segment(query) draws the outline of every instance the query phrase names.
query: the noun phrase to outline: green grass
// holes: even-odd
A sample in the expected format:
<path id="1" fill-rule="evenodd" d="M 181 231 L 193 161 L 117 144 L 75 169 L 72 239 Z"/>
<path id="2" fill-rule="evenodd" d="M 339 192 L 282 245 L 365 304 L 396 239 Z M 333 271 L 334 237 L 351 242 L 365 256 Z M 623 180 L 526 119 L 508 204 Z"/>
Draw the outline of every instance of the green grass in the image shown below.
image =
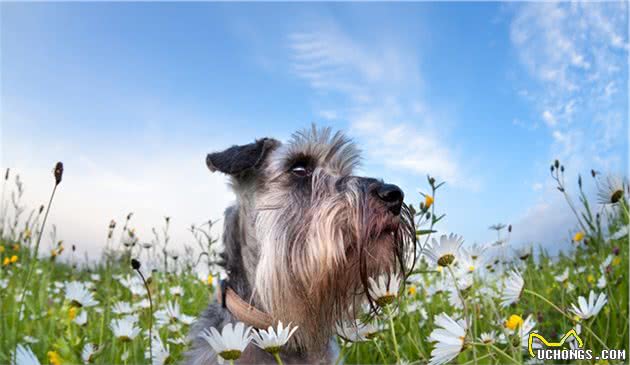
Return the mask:
<path id="1" fill-rule="evenodd" d="M 585 227 L 585 239 L 579 243 L 563 242 L 565 246 L 577 245 L 570 253 L 551 258 L 542 250 L 524 260 L 515 257 L 511 249 L 507 248 L 508 258 L 478 264 L 472 274 L 473 284 L 469 289 L 455 294 L 464 297 L 464 308 L 458 310 L 450 302 L 448 292 L 432 293 L 431 288 L 437 280 L 445 279 L 449 287 L 454 287 L 449 269 L 439 271 L 421 262 L 395 304 L 393 318 L 382 314 L 373 319 L 381 330 L 369 340 L 341 348 L 345 363 L 428 363 L 434 344 L 427 339 L 434 328 L 434 317 L 443 312 L 456 319 L 466 314 L 471 320 L 463 351 L 452 361 L 458 363 L 522 363 L 532 359 L 521 346 L 519 336 L 508 335 L 505 342 L 498 341 L 492 345 L 481 343 L 480 334 L 491 331 L 505 335 L 504 323 L 511 315 L 530 316 L 536 321 L 535 330 L 551 341 L 558 341 L 562 335 L 579 323 L 585 347 L 597 354 L 604 348 L 628 350 L 628 236 L 613 241 L 609 236 L 628 224 L 627 202 L 625 197 L 619 204 L 594 208 L 602 215 L 606 215 L 609 222 L 605 229 L 591 213 L 592 207 L 582 202 L 579 226 Z M 109 326 L 112 319 L 121 317 L 111 312 L 113 304 L 122 301 L 138 303 L 147 293 L 134 294 L 118 280 L 122 276 L 137 276 L 130 266 L 130 254 L 145 250 L 135 245 L 130 250 L 117 243 L 101 261 L 90 265 L 64 256 L 73 255 L 67 247 L 57 258 L 47 254 L 34 255 L 41 213 L 20 221 L 19 214 L 3 223 L 0 258 L 10 260 L 0 271 L 0 363 L 9 363 L 17 344 L 28 344 L 42 364 L 59 358 L 62 363 L 82 363 L 81 351 L 88 342 L 100 347 L 93 363 L 150 363 L 144 356 L 150 344 L 144 331 L 149 328 L 150 310 L 145 307 L 137 311 L 143 334 L 128 343 L 115 338 Z M 201 312 L 214 296 L 214 287 L 192 269 L 200 260 L 188 251 L 176 260 L 170 255 L 165 260 L 171 271 L 177 262 L 177 272 L 154 271 L 149 279 L 154 311 L 163 309 L 167 302 L 178 302 L 183 313 L 194 316 Z M 491 294 L 498 286 L 507 271 L 516 268 L 523 276 L 526 288 L 518 302 L 506 308 L 501 307 L 499 298 Z M 587 297 L 591 290 L 607 294 L 608 302 L 597 316 L 578 322 L 567 310 L 581 296 Z M 186 348 L 185 339 L 188 325 L 173 321 L 174 327 L 162 326 L 157 333 L 170 350 L 169 364 L 178 362 Z M 87 282 L 99 304 L 95 307 L 74 309 L 65 297 L 62 285 L 69 281 Z M 161 249 L 168 247 L 168 221 L 162 235 L 157 234 L 152 248 L 140 254 L 142 263 L 150 261 L 161 267 L 164 261 Z M 209 255 L 200 257 L 212 272 L 215 240 L 204 230 L 193 228 L 192 232 Z M 135 238 L 128 218 L 120 242 L 132 242 Z M 81 326 L 71 321 L 71 311 L 76 314 L 87 311 L 87 324 Z M 431 227 L 419 231 L 421 242 L 425 242 L 427 235 L 442 218 L 427 220 Z M 430 207 L 420 206 L 418 216 L 424 219 L 429 210 L 435 218 L 435 204 Z M 561 284 L 555 278 L 568 268 L 569 279 Z M 604 274 L 608 284 L 603 288 L 597 288 L 597 281 Z M 169 290 L 181 286 L 184 295 L 174 296 Z M 52 249 L 58 252 L 63 243 L 53 239 Z M 602 271 L 601 264 L 610 254 L 613 260 Z M 433 198 L 438 187 L 431 182 Z M 25 288 L 23 307 L 19 300 Z M 24 312 L 22 318 L 17 314 L 21 306 Z M 505 241 L 510 236 L 499 230 Z M 10 263 L 12 256 L 17 256 L 17 262 Z M 584 360 L 573 363 L 597 363 Z M 557 227 L 566 231 L 573 227 Z M 143 267 L 145 275 L 152 271 Z M 37 342 L 29 343 L 29 337 Z"/>

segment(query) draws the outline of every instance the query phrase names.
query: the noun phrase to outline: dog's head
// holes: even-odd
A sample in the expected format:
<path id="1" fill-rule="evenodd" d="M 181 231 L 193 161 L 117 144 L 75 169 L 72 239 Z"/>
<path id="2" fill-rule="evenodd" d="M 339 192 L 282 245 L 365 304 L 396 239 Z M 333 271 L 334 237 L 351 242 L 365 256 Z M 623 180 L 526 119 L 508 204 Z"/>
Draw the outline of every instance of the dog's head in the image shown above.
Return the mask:
<path id="1" fill-rule="evenodd" d="M 266 138 L 244 146 L 236 146 L 207 156 L 207 164 L 211 171 L 219 171 L 229 175 L 237 198 L 238 223 L 226 221 L 226 229 L 234 230 L 234 225 L 238 226 L 239 249 L 257 304 L 277 319 L 296 323 L 302 327 L 301 332 L 308 331 L 308 327 L 317 332 L 302 336 L 302 342 L 321 341 L 331 335 L 321 326 L 334 326 L 334 322 L 354 315 L 347 308 L 359 308 L 366 301 L 375 309 L 368 290 L 368 278 L 383 273 L 404 276 L 409 269 L 409 255 L 415 256 L 415 232 L 413 215 L 403 202 L 403 192 L 396 186 L 374 178 L 356 176 L 352 172 L 359 162 L 359 152 L 353 143 L 341 133 L 332 134 L 329 129 L 318 130 L 313 125 L 312 129 L 296 133 L 287 144 Z"/>

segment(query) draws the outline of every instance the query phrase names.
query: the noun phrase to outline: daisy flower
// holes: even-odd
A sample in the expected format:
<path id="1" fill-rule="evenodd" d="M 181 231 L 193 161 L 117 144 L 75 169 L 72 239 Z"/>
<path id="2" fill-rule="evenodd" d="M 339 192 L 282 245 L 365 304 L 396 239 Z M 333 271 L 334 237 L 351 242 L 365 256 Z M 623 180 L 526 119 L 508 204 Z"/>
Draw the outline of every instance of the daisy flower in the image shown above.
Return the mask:
<path id="1" fill-rule="evenodd" d="M 561 275 L 555 277 L 555 280 L 558 282 L 563 283 L 567 281 L 569 277 L 569 268 L 567 267 Z"/>
<path id="2" fill-rule="evenodd" d="M 119 282 L 125 287 L 130 290 L 133 295 L 143 297 L 146 295 L 146 289 L 142 280 L 138 276 L 126 275 L 128 276 L 119 278 Z"/>
<path id="3" fill-rule="evenodd" d="M 285 345 L 298 328 L 298 326 L 296 326 L 291 329 L 291 323 L 289 323 L 285 329 L 281 321 L 279 321 L 277 331 L 271 326 L 266 330 L 260 330 L 256 333 L 253 334 L 253 341 L 255 345 L 272 354 L 277 354 L 280 350 L 281 347 Z"/>
<path id="4" fill-rule="evenodd" d="M 607 296 L 603 293 L 596 295 L 596 293 L 591 290 L 589 294 L 588 303 L 585 298 L 586 297 L 580 296 L 578 298 L 578 306 L 572 303 L 570 310 L 572 312 L 577 316 L 582 319 L 587 319 L 593 317 L 598 314 L 603 307 L 607 302 Z"/>
<path id="5" fill-rule="evenodd" d="M 81 310 L 79 314 L 73 319 L 73 322 L 80 326 L 82 326 L 86 324 L 87 322 L 87 313 L 85 310 Z"/>
<path id="6" fill-rule="evenodd" d="M 181 313 L 180 306 L 178 302 L 167 302 L 165 308 L 155 312 L 155 316 L 158 326 L 163 326 L 170 323 L 172 324 L 178 322 L 189 325 L 194 321 L 195 317 L 186 315 Z"/>
<path id="7" fill-rule="evenodd" d="M 613 259 L 613 255 L 611 254 L 609 254 L 606 258 L 600 265 L 600 271 L 603 275 L 606 272 L 607 268 L 607 267 L 611 265 Z"/>
<path id="8" fill-rule="evenodd" d="M 436 316 L 435 323 L 438 328 L 434 329 L 429 336 L 429 340 L 433 342 L 437 342 L 434 349 L 432 350 L 429 365 L 433 365 L 444 364 L 452 360 L 457 357 L 464 347 L 467 328 L 466 322 L 462 320 L 456 321 L 444 313 Z"/>
<path id="9" fill-rule="evenodd" d="M 65 284 L 65 293 L 66 299 L 70 301 L 73 306 L 80 307 L 91 307 L 96 305 L 99 303 L 94 298 L 92 294 L 83 283 L 75 281 Z"/>
<path id="10" fill-rule="evenodd" d="M 459 255 L 459 250 L 463 242 L 463 238 L 454 234 L 450 234 L 449 236 L 441 235 L 439 243 L 436 239 L 432 239 L 432 245 L 427 250 L 426 255 L 429 260 L 439 266 L 445 267 L 449 266 L 455 262 Z"/>
<path id="11" fill-rule="evenodd" d="M 135 310 L 142 309 L 146 309 L 150 308 L 150 301 L 146 298 L 145 298 L 140 301 L 133 304 L 133 306 Z"/>
<path id="12" fill-rule="evenodd" d="M 622 238 L 628 236 L 628 231 L 629 233 L 628 227 L 627 225 L 622 227 L 619 230 L 612 234 L 609 238 L 612 240 L 617 240 Z"/>
<path id="13" fill-rule="evenodd" d="M 474 244 L 467 248 L 467 251 L 473 260 L 476 260 L 484 256 L 484 254 L 487 249 L 487 245 L 483 244 L 474 243 Z"/>
<path id="14" fill-rule="evenodd" d="M 176 286 L 169 289 L 170 294 L 174 296 L 182 296 L 183 294 L 183 288 L 180 286 Z"/>
<path id="15" fill-rule="evenodd" d="M 526 247 L 522 247 L 515 249 L 515 253 L 517 257 L 521 260 L 527 260 L 531 254 L 532 253 L 532 249 L 531 246 L 524 246 Z"/>
<path id="16" fill-rule="evenodd" d="M 604 205 L 611 204 L 615 204 L 619 202 L 624 196 L 624 191 L 626 186 L 625 182 L 621 178 L 614 176 L 610 176 L 605 179 L 607 180 L 599 184 L 598 182 L 598 192 L 599 202 Z"/>
<path id="17" fill-rule="evenodd" d="M 337 323 L 336 326 L 337 334 L 341 336 L 348 341 L 353 342 L 362 342 L 367 341 L 375 337 L 380 331 L 378 327 L 370 323 L 364 323 L 359 320 L 348 322 L 344 322 L 341 326 Z"/>
<path id="18" fill-rule="evenodd" d="M 245 325 L 241 322 L 239 322 L 235 325 L 229 323 L 224 326 L 220 334 L 216 328 L 211 327 L 209 332 L 206 328 L 199 336 L 206 341 L 219 356 L 218 361 L 222 364 L 224 360 L 235 360 L 239 358 L 252 339 L 251 332 L 252 327 L 245 328 Z"/>
<path id="19" fill-rule="evenodd" d="M 39 361 L 31 349 L 28 345 L 24 346 L 20 344 L 18 344 L 15 351 L 14 356 L 14 360 L 13 365 L 40 365 Z"/>
<path id="20" fill-rule="evenodd" d="M 369 292 L 372 298 L 374 298 L 377 305 L 383 307 L 387 305 L 392 303 L 398 294 L 401 279 L 397 275 L 392 278 L 388 274 L 383 274 L 378 277 L 378 283 L 372 277 L 368 278 L 369 284 Z"/>
<path id="21" fill-rule="evenodd" d="M 90 343 L 86 343 L 83 348 L 81 354 L 81 359 L 83 360 L 84 364 L 88 364 L 93 361 L 95 356 L 97 352 L 97 348 L 92 344 Z"/>
<path id="22" fill-rule="evenodd" d="M 494 331 L 486 332 L 482 333 L 479 338 L 481 342 L 487 345 L 492 344 L 494 344 L 497 340 L 497 338 L 496 331 L 492 330 Z"/>
<path id="23" fill-rule="evenodd" d="M 122 315 L 130 314 L 134 311 L 130 303 L 123 301 L 119 301 L 121 302 L 116 302 L 112 307 L 112 313 Z"/>
<path id="24" fill-rule="evenodd" d="M 110 327 L 115 337 L 123 341 L 131 341 L 141 332 L 140 328 L 136 327 L 136 318 L 132 316 L 126 316 L 121 319 L 115 319 L 110 322 Z"/>
<path id="25" fill-rule="evenodd" d="M 531 313 L 522 323 L 517 333 L 518 333 L 521 339 L 521 345 L 524 349 L 528 349 L 529 332 L 534 332 L 534 327 L 536 326 L 536 322 L 533 318 Z M 535 342 L 532 344 L 533 348 L 540 348 L 543 346 L 539 342 Z"/>
<path id="26" fill-rule="evenodd" d="M 31 344 L 34 344 L 39 342 L 39 338 L 38 340 L 37 338 L 27 335 L 23 337 L 24 342 Z"/>
<path id="27" fill-rule="evenodd" d="M 503 286 L 501 297 L 501 304 L 504 308 L 514 303 L 518 302 L 522 294 L 524 285 L 524 281 L 520 273 L 514 270 L 515 271 L 510 272 L 508 278 L 504 281 Z"/>
<path id="28" fill-rule="evenodd" d="M 157 334 L 153 334 L 151 342 L 151 352 L 147 349 L 145 353 L 145 357 L 151 360 L 151 365 L 164 365 L 168 359 L 169 360 L 171 356 L 169 346 L 165 346 L 161 339 Z"/>

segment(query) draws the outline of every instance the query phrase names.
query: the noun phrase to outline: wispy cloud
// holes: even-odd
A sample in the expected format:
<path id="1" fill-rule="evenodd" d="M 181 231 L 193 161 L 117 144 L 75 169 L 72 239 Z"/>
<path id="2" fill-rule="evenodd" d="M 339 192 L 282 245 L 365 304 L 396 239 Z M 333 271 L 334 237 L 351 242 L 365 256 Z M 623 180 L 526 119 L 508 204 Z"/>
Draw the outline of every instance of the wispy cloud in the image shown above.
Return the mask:
<path id="1" fill-rule="evenodd" d="M 334 97 L 334 102 L 323 107 L 319 114 L 326 119 L 348 120 L 350 124 L 350 133 L 360 141 L 369 158 L 377 161 L 390 168 L 420 175 L 430 173 L 455 185 L 477 188 L 474 178 L 466 176 L 454 150 L 448 144 L 448 130 L 445 123 L 439 126 L 435 117 L 436 111 L 428 107 L 422 93 L 422 79 L 417 55 L 393 40 L 358 39 L 349 35 L 333 22 L 327 22 L 325 27 L 290 34 L 288 38 L 293 72 L 307 82 L 325 105 L 327 98 Z"/>
<path id="2" fill-rule="evenodd" d="M 627 137 L 622 133 L 623 127 L 619 121 L 626 115 L 625 106 L 627 99 L 621 95 L 618 83 L 626 83 L 628 42 L 626 38 L 627 18 L 627 3 L 533 3 L 517 7 L 510 29 L 511 40 L 520 61 L 529 75 L 537 82 L 536 91 L 529 90 L 527 98 L 540 113 L 540 117 L 549 130 L 554 141 L 551 151 L 562 158 L 580 162 L 585 155 L 591 157 L 604 160 L 608 158 L 606 146 L 612 143 L 620 143 Z M 579 151 L 584 151 L 584 155 L 575 155 Z"/>

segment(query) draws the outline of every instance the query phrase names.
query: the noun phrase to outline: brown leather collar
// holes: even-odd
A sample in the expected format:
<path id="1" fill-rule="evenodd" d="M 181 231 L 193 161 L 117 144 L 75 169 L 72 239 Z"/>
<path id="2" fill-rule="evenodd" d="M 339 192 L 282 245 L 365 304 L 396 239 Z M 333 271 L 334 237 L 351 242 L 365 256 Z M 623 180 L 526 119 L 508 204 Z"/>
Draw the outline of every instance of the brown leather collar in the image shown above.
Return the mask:
<path id="1" fill-rule="evenodd" d="M 266 329 L 274 324 L 272 317 L 268 314 L 257 309 L 244 300 L 233 290 L 228 286 L 221 283 L 222 285 L 217 286 L 217 301 L 226 308 L 239 321 L 258 329 Z"/>

